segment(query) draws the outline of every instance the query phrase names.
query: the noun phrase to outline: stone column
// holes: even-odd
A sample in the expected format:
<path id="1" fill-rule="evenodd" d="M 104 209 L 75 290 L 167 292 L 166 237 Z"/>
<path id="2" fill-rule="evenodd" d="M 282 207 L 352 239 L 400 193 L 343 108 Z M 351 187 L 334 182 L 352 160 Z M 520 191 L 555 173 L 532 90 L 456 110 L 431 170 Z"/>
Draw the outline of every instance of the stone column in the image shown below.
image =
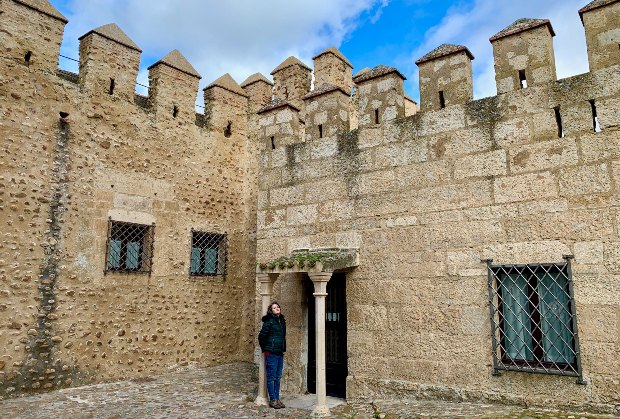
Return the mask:
<path id="1" fill-rule="evenodd" d="M 265 314 L 272 300 L 273 294 L 273 285 L 279 274 L 271 274 L 257 273 L 257 279 L 260 283 L 260 292 L 262 303 L 261 317 Z M 268 405 L 268 399 L 266 387 L 266 374 L 264 358 L 264 354 L 261 351 L 259 369 L 259 381 L 258 394 L 255 403 L 259 405 Z"/>
<path id="2" fill-rule="evenodd" d="M 322 272 L 320 273 L 310 273 L 308 274 L 314 285 L 315 307 L 315 315 L 316 357 L 316 387 L 317 403 L 312 413 L 313 417 L 323 417 L 330 416 L 330 412 L 326 400 L 326 360 L 325 321 L 325 303 L 327 294 L 326 290 L 327 284 L 333 274 L 329 272 Z"/>

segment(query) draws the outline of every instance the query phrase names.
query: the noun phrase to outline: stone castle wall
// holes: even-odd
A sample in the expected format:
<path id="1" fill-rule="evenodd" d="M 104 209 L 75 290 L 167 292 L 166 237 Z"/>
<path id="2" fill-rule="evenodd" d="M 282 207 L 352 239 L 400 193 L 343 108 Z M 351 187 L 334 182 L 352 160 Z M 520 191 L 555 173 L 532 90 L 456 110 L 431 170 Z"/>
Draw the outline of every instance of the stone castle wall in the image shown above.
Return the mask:
<path id="1" fill-rule="evenodd" d="M 254 242 L 252 238 L 255 222 L 256 171 L 247 155 L 255 155 L 247 138 L 248 97 L 215 86 L 206 90 L 210 119 L 194 112 L 199 77 L 163 63 L 151 68 L 151 97 L 145 98 L 134 95 L 140 52 L 113 31 L 97 30 L 81 40 L 80 75 L 56 71 L 64 21 L 23 2 L 2 1 L 0 52 L 0 397 L 41 389 L 146 376 L 187 364 L 208 365 L 251 359 L 254 343 Z M 105 272 L 109 220 L 155 225 L 152 274 Z M 191 229 L 228 234 L 227 275 L 195 277 L 189 275 Z M 229 134 L 223 132 L 228 122 L 233 122 Z"/>
<path id="2" fill-rule="evenodd" d="M 420 60 L 421 113 L 403 96 L 403 74 L 384 65 L 352 75 L 347 59 L 331 48 L 315 58 L 315 90 L 310 93 L 311 69 L 291 56 L 274 71 L 273 102 L 269 80 L 250 77 L 242 88 L 226 75 L 205 89 L 205 114 L 193 111 L 199 75 L 174 52 L 151 67 L 149 97 L 134 95 L 141 50 L 116 27 L 107 25 L 81 37 L 80 75 L 56 70 L 65 19 L 43 0 L 0 0 L 0 234 L 0 397 L 85 383 L 147 376 L 175 366 L 219 364 L 252 358 L 259 313 L 254 265 L 305 247 L 359 248 L 360 266 L 347 273 L 348 363 L 347 398 L 358 399 L 389 395 L 496 400 L 523 403 L 589 406 L 606 410 L 620 403 L 620 243 L 618 215 L 620 97 L 618 0 L 595 0 L 583 13 L 591 72 L 556 82 L 551 25 L 545 21 L 521 21 L 493 37 L 498 96 L 472 101 L 471 53 L 461 46 L 442 46 Z M 482 258 L 499 263 L 561 262 L 564 255 L 571 255 L 584 385 L 575 384 L 575 378 L 518 372 L 493 377 L 487 274 Z M 296 274 L 276 281 L 276 296 L 286 313 L 289 334 L 284 387 L 290 393 L 307 390 L 307 278 Z M 153 268 L 150 275 L 105 272 L 109 220 L 155 225 Z M 209 277 L 189 276 L 191 229 L 228 234 L 228 274 Z"/>
<path id="3" fill-rule="evenodd" d="M 268 143 L 273 133 L 296 132 L 288 121 L 296 121 L 293 107 L 265 108 L 260 117 L 262 131 L 259 190 L 257 261 L 266 262 L 301 248 L 359 248 L 360 265 L 346 275 L 348 364 L 347 399 L 371 398 L 389 395 L 494 400 L 533 404 L 578 405 L 608 409 L 620 403 L 620 238 L 618 229 L 620 100 L 619 2 L 604 2 L 602 7 L 583 13 L 590 57 L 596 64 L 589 73 L 556 81 L 551 40 L 554 31 L 546 21 L 517 21 L 512 30 L 493 39 L 499 95 L 471 101 L 471 55 L 464 47 L 446 46 L 420 60 L 421 113 L 404 118 L 402 101 L 394 98 L 395 89 L 402 95 L 402 79 L 390 68 L 377 68 L 356 77 L 359 107 L 359 129 L 330 131 L 329 121 L 339 125 L 348 118 L 315 120 L 315 101 L 330 101 L 338 91 L 305 99 L 305 140 L 287 135 L 274 147 Z M 579 337 L 585 385 L 576 384 L 576 378 L 520 372 L 503 372 L 500 377 L 493 376 L 491 331 L 485 258 L 499 264 L 562 263 L 564 255 L 575 255 L 572 264 Z M 285 373 L 287 391 L 303 392 L 307 385 L 307 278 L 302 274 L 290 274 L 275 281 L 276 297 L 283 307 L 290 333 Z M 326 115 L 338 115 L 337 109 L 326 105 Z M 322 123 L 323 139 L 313 135 Z M 591 20 L 591 13 L 603 15 Z M 528 82 L 521 88 L 521 77 Z"/>

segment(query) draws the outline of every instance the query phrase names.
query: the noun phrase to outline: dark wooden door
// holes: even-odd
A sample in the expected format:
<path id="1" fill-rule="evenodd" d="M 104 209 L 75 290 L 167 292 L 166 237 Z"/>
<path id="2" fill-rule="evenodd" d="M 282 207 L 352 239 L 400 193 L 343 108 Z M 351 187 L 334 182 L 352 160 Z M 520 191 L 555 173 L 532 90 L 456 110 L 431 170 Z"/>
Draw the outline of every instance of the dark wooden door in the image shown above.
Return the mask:
<path id="1" fill-rule="evenodd" d="M 326 378 L 327 396 L 346 398 L 346 378 L 348 374 L 347 361 L 347 330 L 346 307 L 346 277 L 344 273 L 334 273 L 327 286 L 325 326 L 326 354 Z M 308 280 L 306 288 L 308 299 L 308 389 L 309 393 L 316 393 L 316 362 L 315 317 L 314 288 L 312 282 Z"/>

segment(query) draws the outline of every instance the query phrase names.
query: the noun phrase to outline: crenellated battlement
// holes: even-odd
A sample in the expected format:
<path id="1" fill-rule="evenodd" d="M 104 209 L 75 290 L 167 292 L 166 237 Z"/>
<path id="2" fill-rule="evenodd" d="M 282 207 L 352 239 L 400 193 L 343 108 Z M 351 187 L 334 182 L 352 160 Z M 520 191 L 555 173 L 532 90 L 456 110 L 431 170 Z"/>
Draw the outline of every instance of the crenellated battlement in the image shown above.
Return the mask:
<path id="1" fill-rule="evenodd" d="M 0 16 L 5 30 L 2 35 L 2 56 L 10 60 L 15 64 L 27 65 L 30 71 L 38 71 L 50 73 L 55 73 L 60 53 L 60 48 L 65 26 L 68 21 L 65 17 L 46 1 L 24 0 L 9 0 L 1 2 L 2 12 Z"/>
<path id="2" fill-rule="evenodd" d="M 196 98 L 199 74 L 177 49 L 149 67 L 150 88 L 147 100 L 134 94 L 141 50 L 116 24 L 108 24 L 92 30 L 80 37 L 80 52 L 79 89 L 91 100 L 119 100 L 135 103 L 153 113 L 158 121 L 176 119 L 186 121 L 195 119 L 192 105 Z M 519 19 L 490 38 L 495 59 L 495 77 L 498 95 L 557 81 L 552 39 L 555 35 L 549 19 Z M 315 86 L 334 85 L 347 92 L 355 86 L 354 94 L 349 102 L 349 129 L 369 126 L 417 112 L 410 100 L 405 100 L 401 83 L 406 77 L 397 71 L 389 73 L 401 76 L 401 81 L 376 80 L 368 75 L 386 68 L 363 71 L 352 77 L 352 64 L 333 46 L 314 56 Z M 13 24 L 5 43 L 6 56 L 15 63 L 27 65 L 31 71 L 57 73 L 66 80 L 75 81 L 76 76 L 56 69 L 60 44 L 67 19 L 46 1 L 22 0 L 8 0 L 3 3 L 5 21 Z M 444 44 L 417 60 L 420 80 L 420 110 L 431 111 L 469 102 L 473 99 L 472 55 L 466 46 Z M 305 96 L 312 93 L 310 86 L 312 69 L 295 57 L 289 57 L 272 71 L 274 83 L 257 73 L 246 80 L 241 88 L 232 78 L 227 78 L 225 91 L 239 95 L 250 101 L 252 114 L 271 101 L 271 95 L 289 102 L 300 110 L 300 119 L 305 121 Z M 596 0 L 579 10 L 588 42 L 588 55 L 592 71 L 602 70 L 617 64 L 620 44 L 616 19 L 620 4 L 614 0 Z M 207 114 L 200 118 L 204 125 L 224 129 L 228 124 L 228 118 L 223 114 L 220 119 L 226 122 L 223 128 L 221 121 L 211 124 L 215 110 L 226 112 L 228 108 L 213 105 L 218 98 L 225 101 L 225 94 L 216 94 L 205 89 Z M 388 98 L 381 98 L 385 84 L 395 83 L 395 88 Z M 32 31 L 38 25 L 45 25 L 46 30 Z M 223 84 L 219 78 L 213 85 Z M 404 111 L 406 102 L 409 112 Z"/>
<path id="3" fill-rule="evenodd" d="M 420 96 L 423 110 L 437 110 L 453 104 L 463 104 L 473 99 L 472 61 L 474 57 L 466 47 L 462 46 L 443 44 L 437 48 L 416 61 L 419 68 L 420 88 Z"/>
<path id="4" fill-rule="evenodd" d="M 336 49 L 332 47 L 314 56 L 315 91 L 309 91 L 310 68 L 294 57 L 289 57 L 272 73 L 276 79 L 275 96 L 288 99 L 300 109 L 300 114 L 306 121 L 306 139 L 314 139 L 319 123 L 308 119 L 308 114 L 323 116 L 328 109 L 315 109 L 316 101 L 312 104 L 312 109 L 308 111 L 309 100 L 316 91 L 318 96 L 326 84 L 340 87 L 345 92 L 353 82 L 355 90 L 349 101 L 348 118 L 350 122 L 349 129 L 363 129 L 379 127 L 383 122 L 415 114 L 417 110 L 410 100 L 405 98 L 402 81 L 407 78 L 396 69 L 383 66 L 362 70 L 350 79 L 351 63 Z M 553 44 L 554 31 L 550 21 L 545 19 L 519 19 L 489 38 L 495 61 L 495 75 L 498 97 L 517 91 L 533 91 L 539 88 L 555 91 L 554 83 L 564 86 L 568 85 L 557 80 Z M 472 54 L 466 46 L 443 44 L 416 61 L 419 68 L 420 108 L 421 112 L 438 111 L 458 105 L 465 105 L 473 101 Z M 588 55 L 592 72 L 602 71 L 620 64 L 620 23 L 617 19 L 620 3 L 615 0 L 597 0 L 579 10 L 588 42 Z M 584 103 L 559 104 L 564 101 L 560 99 L 549 101 L 548 108 L 556 122 L 550 125 L 562 125 L 564 112 L 579 106 L 586 119 L 598 117 L 595 96 L 594 92 L 592 98 Z M 347 131 L 343 126 L 338 125 L 338 132 Z M 433 126 L 423 127 L 423 131 L 433 130 Z M 570 126 L 569 117 L 562 127 Z M 300 104 L 300 96 L 304 98 L 304 104 Z"/>
<path id="5" fill-rule="evenodd" d="M 80 37 L 80 63 L 79 76 L 80 89 L 89 97 L 100 100 L 106 98 L 129 101 L 133 100 L 140 61 L 141 49 L 115 24 L 108 24 L 92 30 Z"/>
<path id="6" fill-rule="evenodd" d="M 211 126 L 216 111 L 228 112 L 228 108 L 218 108 L 217 100 L 226 100 L 225 96 L 206 91 L 208 114 L 196 116 L 194 109 L 198 91 L 198 83 L 201 77 L 196 70 L 178 50 L 173 51 L 149 67 L 149 91 L 147 96 L 135 94 L 136 84 L 142 50 L 118 25 L 112 23 L 90 30 L 79 38 L 79 73 L 75 74 L 58 68 L 60 50 L 65 24 L 69 21 L 46 0 L 7 0 L 2 3 L 3 10 L 2 18 L 8 29 L 3 40 L 4 50 L 3 58 L 11 60 L 12 65 L 26 66 L 28 71 L 52 74 L 78 87 L 81 99 L 85 104 L 121 102 L 132 104 L 149 112 L 157 122 L 193 123 L 199 119 L 199 126 Z M 246 110 L 248 96 L 231 78 L 228 92 L 235 92 L 243 97 L 237 107 Z M 223 128 L 219 122 L 212 126 L 223 131 L 231 118 L 224 115 L 219 118 L 226 121 Z M 221 84 L 222 79 L 217 79 L 214 84 Z"/>
<path id="7" fill-rule="evenodd" d="M 149 67 L 149 105 L 155 112 L 158 119 L 170 120 L 175 119 L 190 119 L 194 117 L 195 97 L 198 90 L 198 83 L 201 78 L 200 74 L 195 69 L 178 50 L 174 50 L 157 62 Z"/>

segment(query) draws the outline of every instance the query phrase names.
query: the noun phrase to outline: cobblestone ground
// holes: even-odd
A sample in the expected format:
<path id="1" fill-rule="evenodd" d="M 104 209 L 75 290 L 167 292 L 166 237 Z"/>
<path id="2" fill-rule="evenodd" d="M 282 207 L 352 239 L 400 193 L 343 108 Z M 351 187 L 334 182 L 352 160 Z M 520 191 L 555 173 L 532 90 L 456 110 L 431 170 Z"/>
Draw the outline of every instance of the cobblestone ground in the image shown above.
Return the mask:
<path id="1" fill-rule="evenodd" d="M 67 389 L 44 394 L 0 401 L 0 418 L 100 418 L 107 419 L 136 418 L 309 418 L 310 411 L 289 408 L 278 410 L 256 406 L 252 401 L 257 389 L 257 372 L 252 364 L 231 364 L 217 367 L 180 370 L 145 379 Z M 341 405 L 333 409 L 333 418 L 361 419 L 431 418 L 439 417 L 448 418 L 610 418 L 619 416 L 563 412 L 551 410 L 525 410 L 517 407 L 476 403 L 454 403 L 439 401 L 378 401 L 374 403 Z"/>

